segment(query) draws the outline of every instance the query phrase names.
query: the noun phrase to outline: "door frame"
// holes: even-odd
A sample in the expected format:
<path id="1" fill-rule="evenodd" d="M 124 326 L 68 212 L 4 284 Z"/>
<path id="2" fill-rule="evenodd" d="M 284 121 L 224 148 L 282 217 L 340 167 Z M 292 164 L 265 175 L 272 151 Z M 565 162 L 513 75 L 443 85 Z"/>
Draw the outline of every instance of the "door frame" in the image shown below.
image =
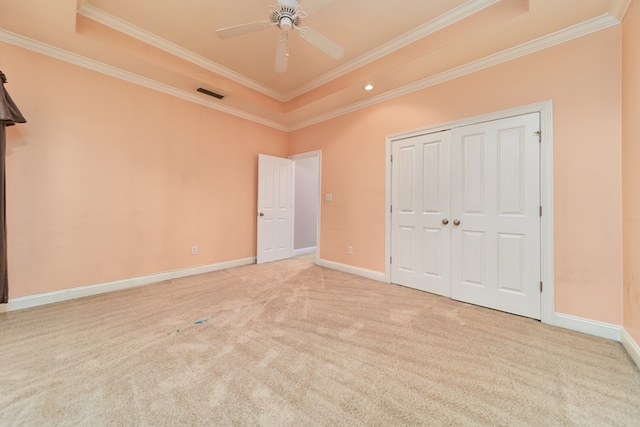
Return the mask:
<path id="1" fill-rule="evenodd" d="M 385 282 L 391 283 L 391 198 L 392 188 L 391 173 L 392 169 L 391 156 L 393 142 L 429 133 L 438 132 L 469 125 L 532 113 L 540 113 L 541 144 L 540 149 L 540 196 L 543 214 L 541 218 L 541 280 L 543 284 L 543 289 L 541 295 L 541 322 L 554 325 L 555 309 L 554 252 L 554 216 L 553 193 L 553 123 L 552 100 L 540 102 L 463 119 L 403 133 L 392 135 L 386 137 L 385 206 Z"/>
<path id="2" fill-rule="evenodd" d="M 321 190 L 322 174 L 322 150 L 313 150 L 315 151 L 306 152 L 288 156 L 288 158 L 294 162 L 294 182 L 293 180 L 294 187 L 293 192 L 295 198 L 295 161 L 305 159 L 317 157 L 318 161 L 318 204 L 316 219 L 316 247 L 315 264 L 318 264 L 320 259 L 320 253 L 321 243 L 320 236 L 322 196 Z M 293 202 L 293 216 L 295 222 L 295 199 Z M 295 230 L 295 226 L 292 222 L 292 229 Z M 292 239 L 294 239 L 293 234 L 292 235 Z"/>

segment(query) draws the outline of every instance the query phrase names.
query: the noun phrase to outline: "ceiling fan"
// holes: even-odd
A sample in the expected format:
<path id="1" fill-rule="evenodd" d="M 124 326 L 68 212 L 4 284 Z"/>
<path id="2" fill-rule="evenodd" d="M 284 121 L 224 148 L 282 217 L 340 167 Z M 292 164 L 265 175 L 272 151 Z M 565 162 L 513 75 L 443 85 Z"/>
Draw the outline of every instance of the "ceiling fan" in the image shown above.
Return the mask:
<path id="1" fill-rule="evenodd" d="M 303 39 L 335 59 L 340 59 L 345 51 L 342 47 L 320 33 L 306 26 L 301 26 L 302 20 L 309 15 L 299 4 L 297 0 L 278 0 L 277 4 L 270 6 L 271 12 L 268 20 L 258 21 L 217 29 L 216 34 L 218 38 L 225 39 L 263 30 L 272 27 L 278 27 L 282 32 L 278 38 L 277 43 L 275 65 L 275 72 L 282 73 L 287 70 L 289 53 L 289 31 L 295 29 Z M 314 4 L 306 10 L 318 10 L 334 0 L 314 0 Z"/>

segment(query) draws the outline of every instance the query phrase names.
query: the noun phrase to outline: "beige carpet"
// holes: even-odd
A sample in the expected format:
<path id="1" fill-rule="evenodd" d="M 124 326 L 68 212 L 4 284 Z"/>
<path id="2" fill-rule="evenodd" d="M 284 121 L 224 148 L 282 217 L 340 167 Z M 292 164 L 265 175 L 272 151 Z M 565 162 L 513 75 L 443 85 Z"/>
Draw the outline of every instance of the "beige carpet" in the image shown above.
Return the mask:
<path id="1" fill-rule="evenodd" d="M 488 425 L 493 426 L 548 425 L 640 426 L 640 372 L 618 343 L 540 324 L 536 321 L 476 307 L 402 287 L 384 284 L 311 265 L 308 257 L 258 266 L 254 265 L 166 282 L 129 290 L 0 315 L 0 425 L 40 426 L 45 425 L 150 425 Z"/>

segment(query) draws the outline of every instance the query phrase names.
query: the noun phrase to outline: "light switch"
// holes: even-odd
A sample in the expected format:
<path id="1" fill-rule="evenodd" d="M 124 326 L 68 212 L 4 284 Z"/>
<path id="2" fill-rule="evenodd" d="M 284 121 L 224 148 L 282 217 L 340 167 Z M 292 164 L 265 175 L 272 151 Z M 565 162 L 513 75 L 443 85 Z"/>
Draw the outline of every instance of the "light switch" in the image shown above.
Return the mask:
<path id="1" fill-rule="evenodd" d="M 332 201 L 332 193 L 326 193 L 326 201 Z"/>

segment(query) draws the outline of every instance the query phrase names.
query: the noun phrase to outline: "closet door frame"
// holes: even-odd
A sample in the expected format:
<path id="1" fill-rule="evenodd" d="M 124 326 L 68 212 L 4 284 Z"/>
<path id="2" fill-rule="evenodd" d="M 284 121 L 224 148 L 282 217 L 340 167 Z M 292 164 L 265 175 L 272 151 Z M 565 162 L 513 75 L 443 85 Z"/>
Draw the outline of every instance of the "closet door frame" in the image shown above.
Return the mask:
<path id="1" fill-rule="evenodd" d="M 542 283 L 541 302 L 541 322 L 553 325 L 555 316 L 554 248 L 553 187 L 553 123 L 552 100 L 541 102 L 464 119 L 419 129 L 404 133 L 392 135 L 386 138 L 386 170 L 385 209 L 386 213 L 385 224 L 385 281 L 391 284 L 391 207 L 392 185 L 391 177 L 392 169 L 391 158 L 393 141 L 414 137 L 427 133 L 438 132 L 469 125 L 532 113 L 540 113 L 541 140 L 540 144 L 540 194 L 542 210 L 541 225 L 541 279 Z"/>

